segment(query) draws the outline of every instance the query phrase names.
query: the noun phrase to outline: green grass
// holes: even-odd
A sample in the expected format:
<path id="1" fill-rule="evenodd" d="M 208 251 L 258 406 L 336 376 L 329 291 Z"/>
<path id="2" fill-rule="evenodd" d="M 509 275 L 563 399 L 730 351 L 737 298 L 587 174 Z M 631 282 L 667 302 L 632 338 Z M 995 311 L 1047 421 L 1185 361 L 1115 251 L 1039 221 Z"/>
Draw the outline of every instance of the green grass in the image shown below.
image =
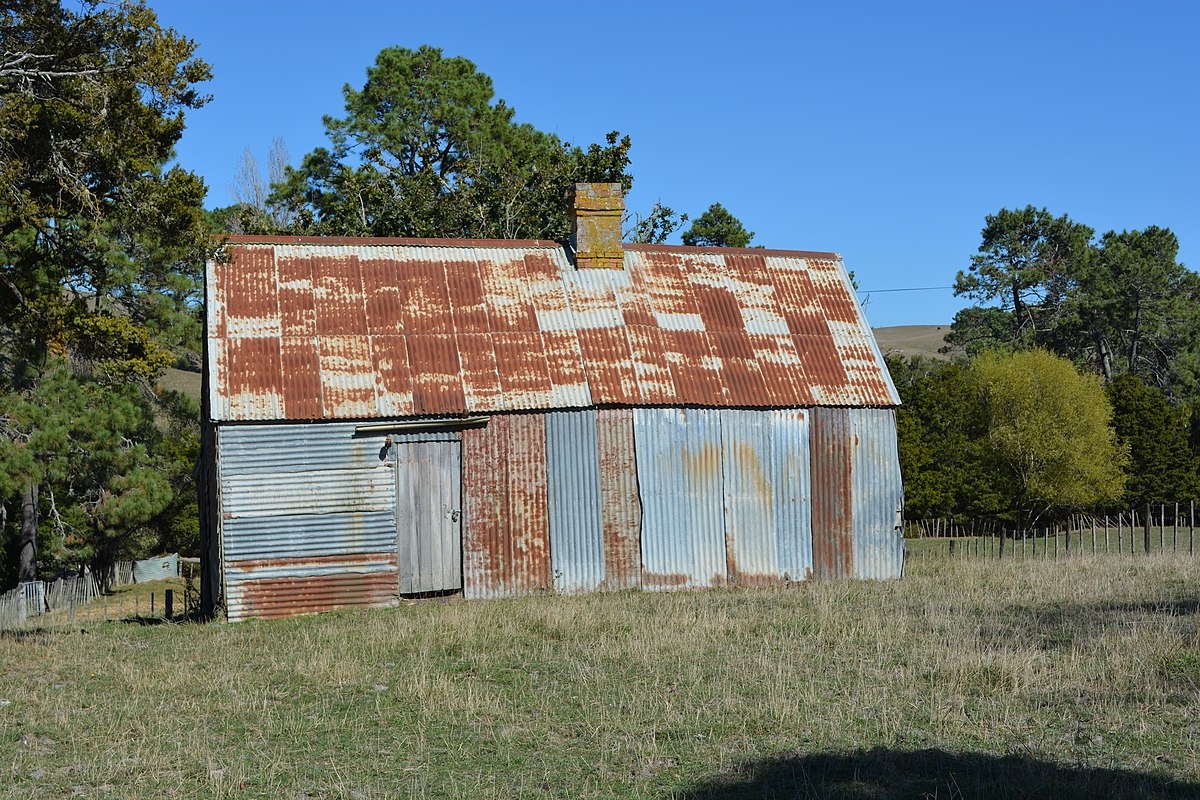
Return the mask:
<path id="1" fill-rule="evenodd" d="M 0 747 L 0 795 L 136 798 L 635 797 L 1049 798 L 1200 797 L 1200 561 L 1184 557 L 1082 558 L 1069 563 L 930 559 L 914 561 L 900 582 L 807 584 L 786 589 L 614 594 L 485 602 L 422 602 L 391 609 L 260 623 L 150 626 L 98 622 L 0 637 Z"/>

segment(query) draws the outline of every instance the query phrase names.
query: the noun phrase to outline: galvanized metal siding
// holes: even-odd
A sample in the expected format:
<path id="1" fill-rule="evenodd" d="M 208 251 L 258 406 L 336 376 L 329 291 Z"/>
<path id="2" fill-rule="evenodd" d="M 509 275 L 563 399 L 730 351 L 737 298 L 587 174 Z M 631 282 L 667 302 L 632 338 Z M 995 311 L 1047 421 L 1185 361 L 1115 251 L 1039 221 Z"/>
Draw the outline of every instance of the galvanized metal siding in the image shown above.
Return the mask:
<path id="1" fill-rule="evenodd" d="M 903 490 L 898 456 L 895 412 L 890 409 L 854 409 L 847 412 L 854 419 L 855 443 L 851 462 L 853 531 L 853 576 L 857 578 L 898 578 L 901 574 L 903 555 L 903 543 L 900 518 L 903 504 Z"/>
<path id="2" fill-rule="evenodd" d="M 808 429 L 805 411 L 764 411 L 721 411 L 723 486 L 728 579 L 737 585 L 759 585 L 791 580 L 803 580 L 811 576 L 812 568 Z"/>
<path id="3" fill-rule="evenodd" d="M 633 411 L 629 409 L 602 409 L 597 412 L 596 421 L 605 571 L 604 589 L 627 589 L 641 586 L 641 548 L 642 508 L 639 490 L 634 439 Z"/>
<path id="4" fill-rule="evenodd" d="M 853 515 L 851 477 L 854 440 L 854 419 L 849 409 L 816 408 L 811 411 L 810 441 L 812 485 L 812 541 L 815 578 L 824 580 L 850 577 L 853 573 Z"/>
<path id="5" fill-rule="evenodd" d="M 546 414 L 546 462 L 551 563 L 554 585 L 557 590 L 568 593 L 595 590 L 604 582 L 606 572 L 596 414 L 595 410 L 581 410 Z"/>
<path id="6" fill-rule="evenodd" d="M 719 411 L 699 409 L 634 409 L 633 423 L 638 479 L 643 505 L 641 587 L 649 589 L 701 587 L 724 584 L 726 573 L 724 508 L 722 498 L 721 429 Z"/>
<path id="7" fill-rule="evenodd" d="M 464 597 L 471 598 L 514 596 L 552 588 L 546 468 L 546 422 L 543 414 L 494 415 L 487 426 L 463 430 L 464 519 L 463 540 Z"/>
<path id="8" fill-rule="evenodd" d="M 295 424 L 280 426 L 221 426 L 217 432 L 226 610 L 231 621 L 394 602 L 397 595 L 394 511 L 394 470 L 386 455 L 384 436 L 355 437 L 353 424 Z"/>
<path id="9" fill-rule="evenodd" d="M 810 425 L 811 411 L 797 410 L 778 410 L 769 413 L 771 432 L 771 462 L 773 469 L 774 507 L 779 572 L 784 579 L 794 581 L 811 579 L 814 569 L 812 526 L 812 500 L 813 486 L 810 451 Z"/>

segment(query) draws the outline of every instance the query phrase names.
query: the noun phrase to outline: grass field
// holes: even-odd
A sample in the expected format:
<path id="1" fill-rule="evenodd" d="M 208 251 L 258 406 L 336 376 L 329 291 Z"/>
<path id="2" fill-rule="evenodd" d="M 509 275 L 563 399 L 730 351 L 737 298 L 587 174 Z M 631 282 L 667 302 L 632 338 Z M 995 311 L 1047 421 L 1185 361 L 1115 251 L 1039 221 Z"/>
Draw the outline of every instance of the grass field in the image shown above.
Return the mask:
<path id="1" fill-rule="evenodd" d="M 1200 558 L 1080 558 L 1070 563 L 929 559 L 913 561 L 903 582 L 804 584 L 786 589 L 592 595 L 488 602 L 424 602 L 385 610 L 236 625 L 145 625 L 98 622 L 0 637 L 0 795 L 8 797 L 382 798 L 386 797 L 985 798 L 1200 797 Z"/>
<path id="2" fill-rule="evenodd" d="M 911 325 L 874 328 L 873 333 L 881 350 L 885 354 L 894 353 L 909 358 L 916 356 L 938 359 L 944 359 L 950 357 L 938 351 L 946 345 L 944 338 L 952 326 L 948 325 Z"/>

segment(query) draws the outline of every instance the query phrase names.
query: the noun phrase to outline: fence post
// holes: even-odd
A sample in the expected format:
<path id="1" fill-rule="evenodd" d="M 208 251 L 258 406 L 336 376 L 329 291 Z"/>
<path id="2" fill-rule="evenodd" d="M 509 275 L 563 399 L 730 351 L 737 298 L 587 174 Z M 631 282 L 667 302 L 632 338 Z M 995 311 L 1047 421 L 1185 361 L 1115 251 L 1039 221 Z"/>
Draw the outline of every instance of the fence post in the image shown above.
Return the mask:
<path id="1" fill-rule="evenodd" d="M 1160 554 L 1165 553 L 1165 503 L 1160 505 L 1160 519 L 1159 534 Z"/>
<path id="2" fill-rule="evenodd" d="M 1145 554 L 1149 555 L 1151 551 L 1151 505 L 1147 502 L 1145 505 L 1145 516 L 1143 521 L 1144 545 Z"/>
<path id="3" fill-rule="evenodd" d="M 1097 532 L 1096 519 L 1094 513 L 1091 516 L 1091 530 L 1092 550 L 1092 554 L 1095 555 L 1097 551 Z"/>
<path id="4" fill-rule="evenodd" d="M 1194 551 L 1195 518 L 1194 511 L 1195 500 L 1193 499 L 1190 503 L 1190 517 L 1189 540 L 1189 555 L 1193 555 Z"/>
<path id="5" fill-rule="evenodd" d="M 1068 559 L 1071 554 L 1071 541 L 1074 525 L 1074 514 L 1068 517 L 1066 525 L 1065 554 Z"/>
<path id="6" fill-rule="evenodd" d="M 1172 548 L 1173 553 L 1178 553 L 1178 531 L 1179 509 L 1179 503 L 1175 501 L 1174 508 L 1173 533 Z"/>
<path id="7" fill-rule="evenodd" d="M 164 593 L 164 614 L 165 618 L 168 622 L 172 620 L 173 614 L 173 590 L 167 588 Z"/>
<path id="8" fill-rule="evenodd" d="M 1006 536 L 1006 529 L 1002 526 L 999 537 L 999 542 L 998 559 L 1003 560 L 1004 556 Z"/>

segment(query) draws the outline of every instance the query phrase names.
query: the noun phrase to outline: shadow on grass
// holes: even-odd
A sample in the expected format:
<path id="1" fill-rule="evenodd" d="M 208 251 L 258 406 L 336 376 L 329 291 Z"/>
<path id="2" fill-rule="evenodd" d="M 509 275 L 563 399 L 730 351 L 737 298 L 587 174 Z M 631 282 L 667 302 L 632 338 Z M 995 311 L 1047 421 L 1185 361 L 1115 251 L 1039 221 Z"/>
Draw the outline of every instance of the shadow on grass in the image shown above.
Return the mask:
<path id="1" fill-rule="evenodd" d="M 1180 620 L 1200 614 L 1200 599 L 1188 597 L 1169 601 L 1112 602 L 1106 603 L 1065 603 L 1011 606 L 998 613 L 985 616 L 979 633 L 984 644 L 993 647 L 1027 645 L 1046 650 L 1068 649 L 1117 627 L 1171 619 Z"/>
<path id="2" fill-rule="evenodd" d="M 745 764 L 732 774 L 700 784 L 674 796 L 680 800 L 739 800 L 753 798 L 803 798 L 839 800 L 909 800 L 941 799 L 1008 800 L 1043 798 L 1050 800 L 1079 800 L 1097 798 L 1130 798 L 1134 800 L 1191 800 L 1200 797 L 1200 783 L 1173 782 L 1159 776 L 1127 770 L 1098 768 L 1074 768 L 1021 756 L 997 756 L 975 753 L 951 753 L 940 750 L 904 751 L 879 748 L 855 753 L 780 756 Z"/>

